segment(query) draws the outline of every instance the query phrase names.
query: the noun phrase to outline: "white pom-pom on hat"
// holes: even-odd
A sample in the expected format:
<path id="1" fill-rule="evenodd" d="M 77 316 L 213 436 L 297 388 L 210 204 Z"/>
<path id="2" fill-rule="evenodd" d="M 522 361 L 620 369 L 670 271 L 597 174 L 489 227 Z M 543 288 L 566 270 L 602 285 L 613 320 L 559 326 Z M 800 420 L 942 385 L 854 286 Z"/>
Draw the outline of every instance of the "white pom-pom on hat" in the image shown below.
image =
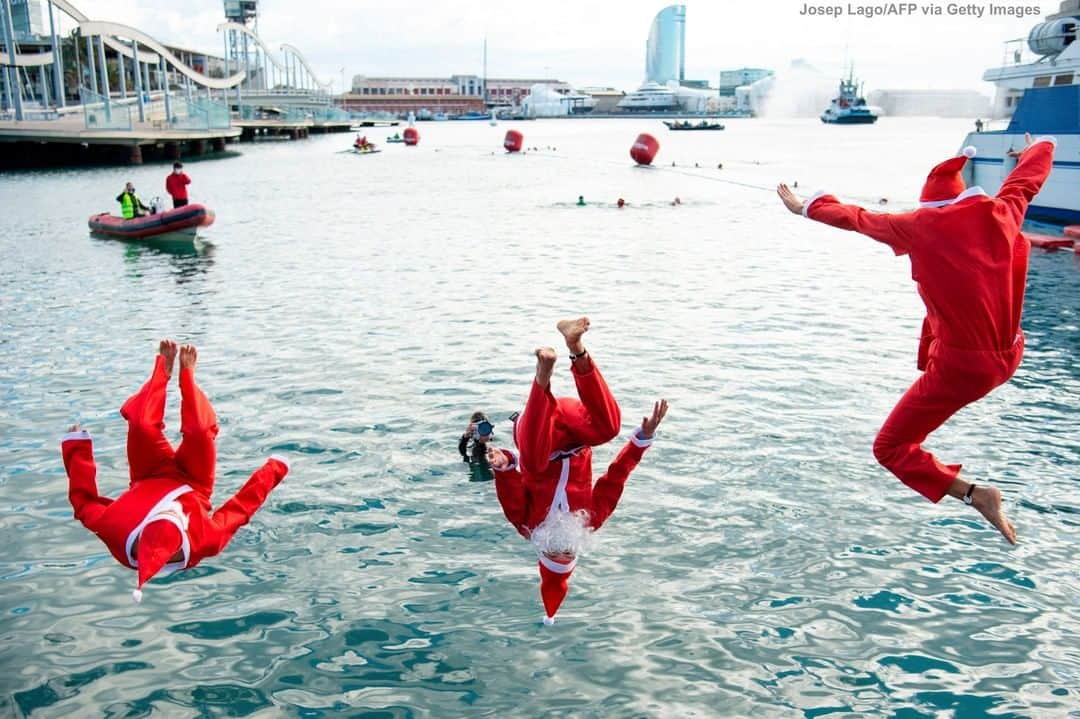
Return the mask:
<path id="1" fill-rule="evenodd" d="M 132 597 L 135 603 L 141 603 L 142 599 L 143 593 L 141 589 L 135 589 L 132 593 Z"/>
<path id="2" fill-rule="evenodd" d="M 973 146 L 970 145 L 963 148 L 962 155 L 968 158 L 972 158 L 976 156 L 978 150 Z"/>
<path id="3" fill-rule="evenodd" d="M 543 620 L 543 624 L 546 626 L 550 626 L 554 624 L 554 617 L 551 617 L 545 616 Z"/>

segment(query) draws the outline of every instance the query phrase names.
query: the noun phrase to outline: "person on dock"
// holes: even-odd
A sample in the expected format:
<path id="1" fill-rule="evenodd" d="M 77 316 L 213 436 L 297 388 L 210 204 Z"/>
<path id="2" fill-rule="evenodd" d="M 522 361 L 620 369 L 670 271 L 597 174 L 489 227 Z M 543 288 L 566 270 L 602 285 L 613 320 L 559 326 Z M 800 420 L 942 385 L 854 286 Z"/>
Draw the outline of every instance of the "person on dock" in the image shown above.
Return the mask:
<path id="1" fill-rule="evenodd" d="M 127 182 L 123 191 L 116 197 L 117 201 L 121 203 L 122 217 L 126 220 L 143 216 L 152 212 L 150 208 L 143 204 L 136 194 L 133 183 Z"/>
<path id="2" fill-rule="evenodd" d="M 289 471 L 287 460 L 272 455 L 229 500 L 212 512 L 211 497 L 215 481 L 217 418 L 208 398 L 195 383 L 196 347 L 188 345 L 178 348 L 172 340 L 162 340 L 150 380 L 119 410 L 128 423 L 127 450 L 131 485 L 115 500 L 98 494 L 92 439 L 76 423 L 62 439 L 62 457 L 69 480 L 69 498 L 76 519 L 99 537 L 119 563 L 138 572 L 137 589 L 132 593 L 136 603 L 142 600 L 142 587 L 154 574 L 189 569 L 222 551 L 238 529 L 246 524 Z M 174 450 L 164 435 L 163 418 L 167 386 L 178 356 L 180 365 L 181 421 L 182 443 Z"/>
<path id="3" fill-rule="evenodd" d="M 185 206 L 189 203 L 187 187 L 191 182 L 190 178 L 183 170 L 183 164 L 178 161 L 173 163 L 173 171 L 167 176 L 165 184 L 167 193 L 171 196 L 174 209 Z"/>
<path id="4" fill-rule="evenodd" d="M 496 494 L 506 518 L 522 536 L 530 541 L 537 554 L 546 624 L 553 624 L 555 615 L 568 590 L 568 580 L 592 532 L 600 528 L 615 509 L 629 475 L 653 441 L 656 429 L 666 414 L 668 405 L 663 399 L 655 404 L 652 414 L 645 419 L 594 487 L 592 480 L 592 448 L 607 443 L 618 435 L 621 423 L 620 409 L 582 341 L 590 321 L 584 317 L 559 322 L 557 326 L 566 342 L 579 398 L 555 397 L 549 388 L 557 356 L 553 348 L 536 349 L 536 374 L 523 412 L 515 420 L 513 433 L 518 452 L 489 445 L 488 461 L 495 475 Z"/>
<path id="5" fill-rule="evenodd" d="M 784 183 L 777 187 L 780 198 L 789 211 L 839 228 L 859 232 L 890 246 L 896 255 L 909 255 L 918 291 L 926 306 L 916 366 L 923 372 L 891 412 L 876 437 L 873 448 L 875 458 L 905 484 L 935 503 L 947 495 L 971 505 L 1013 545 L 1017 534 L 1003 511 L 1000 490 L 992 486 L 979 486 L 960 477 L 961 464 L 944 465 L 921 446 L 928 436 L 958 411 L 1009 380 L 1021 362 L 1025 338 L 1020 326 L 1030 245 L 1020 231 L 1029 202 L 1039 192 L 1051 171 L 1056 140 L 1048 136 L 1033 141 L 1028 134 L 1017 164 L 993 198 L 978 187 L 966 188 L 961 173 L 967 160 L 976 153 L 973 147 L 933 168 L 921 192 L 920 209 L 903 214 L 874 213 L 838 201 L 834 196 L 820 193 L 803 203 Z"/>

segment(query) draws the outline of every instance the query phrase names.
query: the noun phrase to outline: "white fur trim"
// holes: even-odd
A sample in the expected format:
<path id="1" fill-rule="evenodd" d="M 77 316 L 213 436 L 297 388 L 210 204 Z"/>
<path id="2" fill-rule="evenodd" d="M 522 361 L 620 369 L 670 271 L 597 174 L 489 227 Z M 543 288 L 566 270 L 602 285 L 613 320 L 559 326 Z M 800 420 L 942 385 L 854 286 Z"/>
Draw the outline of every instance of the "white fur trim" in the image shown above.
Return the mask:
<path id="1" fill-rule="evenodd" d="M 1056 148 L 1057 140 L 1054 136 L 1047 135 L 1045 136 L 1039 136 L 1033 140 L 1032 146 L 1041 142 L 1047 142 Z"/>
<path id="2" fill-rule="evenodd" d="M 645 438 L 641 437 L 642 428 L 637 428 L 631 436 L 631 442 L 637 447 L 650 447 L 655 439 L 655 435 L 649 438 Z"/>
<path id="3" fill-rule="evenodd" d="M 543 620 L 543 624 L 546 626 L 550 626 L 554 624 L 555 620 L 554 617 L 549 617 L 545 616 Z"/>
<path id="4" fill-rule="evenodd" d="M 189 486 L 183 485 L 168 493 L 151 509 L 140 523 L 127 537 L 125 548 L 125 553 L 132 568 L 137 569 L 138 565 L 137 557 L 133 556 L 132 550 L 135 540 L 146 525 L 159 519 L 169 521 L 175 525 L 180 530 L 182 542 L 181 548 L 183 557 L 182 561 L 167 563 L 160 572 L 167 574 L 183 569 L 187 566 L 190 556 L 190 546 L 186 528 L 172 515 L 162 513 L 175 499 L 194 490 Z"/>
<path id="5" fill-rule="evenodd" d="M 92 440 L 92 439 L 87 430 L 81 430 L 79 431 L 66 433 L 61 440 L 62 443 L 69 441 L 82 440 Z"/>
<path id="6" fill-rule="evenodd" d="M 575 569 L 577 562 L 577 558 L 566 564 L 558 562 L 549 558 L 543 554 L 538 554 L 538 560 L 544 567 L 553 572 L 559 574 L 569 574 Z"/>
<path id="7" fill-rule="evenodd" d="M 818 191 L 810 197 L 804 204 L 802 211 L 803 216 L 808 218 L 808 212 L 811 205 L 816 201 L 828 193 L 824 191 Z"/>
<path id="8" fill-rule="evenodd" d="M 961 154 L 969 159 L 975 157 L 977 153 L 976 146 L 969 145 L 964 147 Z"/>
<path id="9" fill-rule="evenodd" d="M 919 202 L 920 208 L 935 208 L 950 205 L 975 196 L 987 196 L 987 193 L 979 186 L 974 186 L 969 188 L 954 198 L 947 200 Z"/>
<path id="10" fill-rule="evenodd" d="M 273 454 L 275 455 L 270 455 L 269 459 L 278 461 L 285 466 L 287 471 L 291 469 L 290 464 L 288 460 L 285 456 L 281 455 Z"/>
<path id="11" fill-rule="evenodd" d="M 143 597 L 143 593 L 141 589 L 135 589 L 132 593 L 132 597 L 135 603 L 141 603 Z"/>

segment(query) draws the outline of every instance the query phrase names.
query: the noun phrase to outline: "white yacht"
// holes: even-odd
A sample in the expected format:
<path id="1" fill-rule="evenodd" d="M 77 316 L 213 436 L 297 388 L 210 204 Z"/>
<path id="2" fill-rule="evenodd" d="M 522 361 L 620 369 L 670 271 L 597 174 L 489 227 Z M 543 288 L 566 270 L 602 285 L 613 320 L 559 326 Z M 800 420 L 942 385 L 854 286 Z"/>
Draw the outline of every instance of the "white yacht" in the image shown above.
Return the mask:
<path id="1" fill-rule="evenodd" d="M 961 146 L 973 145 L 978 153 L 967 165 L 967 182 L 994 193 L 1017 162 L 1007 152 L 1023 148 L 1025 131 L 1034 136 L 1054 135 L 1057 139 L 1053 170 L 1042 190 L 1033 200 L 1027 213 L 1030 219 L 1061 223 L 1080 223 L 1080 41 L 1080 0 L 1063 0 L 1058 13 L 1049 16 L 1030 31 L 1025 42 L 1032 56 L 1026 56 L 1021 39 L 1007 44 L 1007 60 L 1002 66 L 987 70 L 982 78 L 998 85 L 994 105 L 994 119 L 1008 119 L 1008 126 L 999 129 L 994 126 L 969 134 Z"/>
<path id="2" fill-rule="evenodd" d="M 645 83 L 634 92 L 626 95 L 619 102 L 617 106 L 625 110 L 643 110 L 648 111 L 677 109 L 679 104 L 676 92 L 672 89 L 651 81 Z"/>

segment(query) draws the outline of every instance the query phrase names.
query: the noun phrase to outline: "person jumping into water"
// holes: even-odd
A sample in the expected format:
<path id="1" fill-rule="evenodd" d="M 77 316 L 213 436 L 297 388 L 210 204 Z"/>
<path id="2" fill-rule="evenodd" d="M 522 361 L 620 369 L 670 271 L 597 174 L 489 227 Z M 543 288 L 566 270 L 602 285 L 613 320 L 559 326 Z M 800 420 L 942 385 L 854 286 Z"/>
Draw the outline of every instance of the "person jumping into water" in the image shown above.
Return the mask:
<path id="1" fill-rule="evenodd" d="M 948 495 L 972 506 L 1013 545 L 1017 534 L 1002 508 L 1001 492 L 995 487 L 977 485 L 960 477 L 961 464 L 944 465 L 921 446 L 928 436 L 961 409 L 1008 381 L 1016 370 L 1023 355 L 1024 337 L 1020 324 L 1026 281 L 1030 243 L 1021 233 L 1025 212 L 1051 172 L 1056 141 L 1049 136 L 1032 141 L 1029 134 L 1016 166 L 992 198 L 979 187 L 966 188 L 961 172 L 967 159 L 975 155 L 974 147 L 934 167 L 923 188 L 918 211 L 899 214 L 872 213 L 855 206 L 841 204 L 833 195 L 819 194 L 804 203 L 784 183 L 777 186 L 780 199 L 791 212 L 843 229 L 857 231 L 890 246 L 896 255 L 909 254 L 917 289 L 927 307 L 916 365 L 923 373 L 897 403 L 877 435 L 873 448 L 876 459 L 907 485 L 934 503 Z"/>
<path id="2" fill-rule="evenodd" d="M 530 541 L 537 553 L 546 624 L 552 624 L 557 611 L 568 590 L 568 580 L 591 533 L 600 528 L 615 509 L 629 475 L 653 441 L 655 433 L 668 408 L 665 400 L 656 403 L 651 416 L 645 419 L 594 487 L 592 480 L 592 448 L 607 443 L 617 436 L 621 423 L 621 411 L 581 339 L 590 326 L 587 318 L 560 321 L 556 326 L 565 339 L 579 398 L 554 397 L 549 386 L 557 358 L 554 348 L 538 348 L 536 374 L 523 413 L 515 420 L 513 433 L 518 452 L 489 446 L 488 461 L 495 474 L 496 492 L 505 517 L 523 537 Z"/>
<path id="3" fill-rule="evenodd" d="M 69 498 L 76 519 L 98 536 L 121 564 L 138 572 L 137 589 L 132 593 L 136 602 L 141 601 L 143 584 L 160 571 L 168 573 L 190 568 L 222 551 L 239 528 L 246 524 L 288 472 L 287 460 L 272 455 L 227 502 L 212 511 L 211 498 L 215 481 L 217 418 L 208 398 L 195 383 L 196 347 L 185 344 L 180 350 L 172 340 L 162 340 L 150 380 L 121 406 L 121 415 L 128 421 L 127 450 L 131 485 L 115 500 L 98 494 L 92 442 L 89 433 L 74 424 L 62 440 L 62 455 L 69 482 Z M 181 420 L 182 443 L 174 450 L 163 433 L 166 389 L 178 355 L 180 364 Z"/>

